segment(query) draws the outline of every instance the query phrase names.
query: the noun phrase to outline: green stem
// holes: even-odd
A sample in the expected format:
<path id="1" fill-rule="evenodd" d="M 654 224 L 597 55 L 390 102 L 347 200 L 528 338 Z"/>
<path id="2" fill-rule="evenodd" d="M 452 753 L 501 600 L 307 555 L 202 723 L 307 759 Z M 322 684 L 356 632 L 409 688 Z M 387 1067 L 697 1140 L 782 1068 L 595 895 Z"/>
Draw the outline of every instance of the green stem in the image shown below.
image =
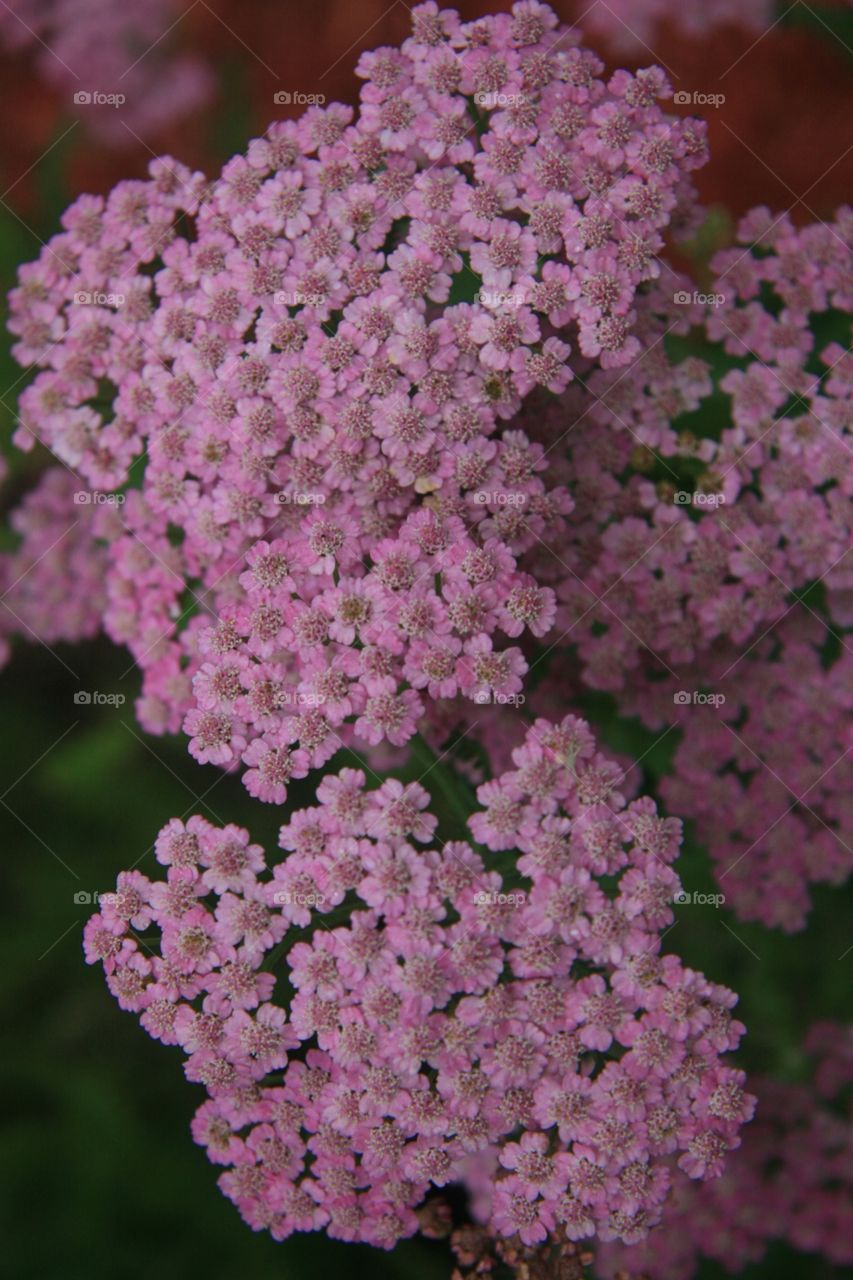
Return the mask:
<path id="1" fill-rule="evenodd" d="M 448 764 L 449 752 L 439 757 L 420 735 L 416 735 L 410 742 L 412 760 L 418 771 L 417 779 L 439 802 L 443 811 L 455 826 L 460 826 L 466 834 L 468 821 L 477 806 L 474 791 Z"/>

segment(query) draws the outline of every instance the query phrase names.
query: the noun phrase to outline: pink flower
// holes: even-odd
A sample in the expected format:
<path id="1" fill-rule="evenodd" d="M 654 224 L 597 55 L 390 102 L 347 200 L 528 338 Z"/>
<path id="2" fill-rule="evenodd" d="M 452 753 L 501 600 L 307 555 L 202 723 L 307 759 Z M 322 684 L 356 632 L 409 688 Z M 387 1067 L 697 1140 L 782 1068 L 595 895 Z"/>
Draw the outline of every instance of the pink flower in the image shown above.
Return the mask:
<path id="1" fill-rule="evenodd" d="M 727 1014 L 735 996 L 657 952 L 668 920 L 640 910 L 623 932 L 637 942 L 616 947 L 600 876 L 616 877 L 615 902 L 638 895 L 638 874 L 667 869 L 678 843 L 648 800 L 631 802 L 611 789 L 612 833 L 624 856 L 606 858 L 590 836 L 610 769 L 583 722 L 569 716 L 558 725 L 539 719 L 513 754 L 513 769 L 480 786 L 471 829 L 517 867 L 509 883 L 464 841 L 437 842 L 427 787 L 390 778 L 375 787 L 365 771 L 346 768 L 322 780 L 313 806 L 290 817 L 280 835 L 287 857 L 269 872 L 245 831 L 173 822 L 161 833 L 159 847 L 180 854 L 191 831 L 202 867 L 169 865 L 167 895 L 137 878 L 123 879 L 124 916 L 106 900 L 87 930 L 87 959 L 103 961 L 111 990 L 154 1036 L 183 1047 L 188 1078 L 204 1085 L 213 1104 L 201 1110 L 193 1133 L 227 1169 L 223 1186 L 251 1225 L 282 1204 L 282 1180 L 317 1179 L 309 1202 L 327 1207 L 335 1231 L 386 1244 L 416 1229 L 413 1211 L 431 1186 L 462 1183 L 479 1218 L 497 1235 L 521 1233 L 532 1246 L 561 1223 L 576 1235 L 635 1241 L 659 1219 L 672 1157 L 690 1177 L 714 1176 L 753 1106 L 742 1076 L 719 1061 L 743 1030 Z M 155 903 L 163 960 L 140 954 L 133 937 L 137 893 Z M 402 1216 L 389 1222 L 383 1196 L 393 1169 L 404 1169 L 408 1180 L 393 1195 Z M 364 1195 L 381 1205 L 378 1218 L 350 1222 L 344 1211 Z M 286 1004 L 272 1002 L 274 978 L 262 965 L 284 975 L 293 994 Z M 294 1207 L 294 1221 L 316 1230 L 326 1223 L 305 1205 Z M 310 925 L 348 901 L 333 928 Z M 574 823 L 591 842 L 570 842 Z M 618 1061 L 612 1055 L 613 1040 L 626 1051 Z M 440 761 L 423 776 L 434 781 Z"/>

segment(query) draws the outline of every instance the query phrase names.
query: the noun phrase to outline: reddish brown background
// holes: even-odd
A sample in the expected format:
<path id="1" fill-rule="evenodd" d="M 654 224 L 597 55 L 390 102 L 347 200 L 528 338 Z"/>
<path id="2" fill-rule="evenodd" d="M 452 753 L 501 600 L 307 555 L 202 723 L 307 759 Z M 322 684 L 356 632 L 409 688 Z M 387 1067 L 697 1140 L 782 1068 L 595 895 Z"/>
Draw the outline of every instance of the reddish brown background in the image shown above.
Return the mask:
<path id="1" fill-rule="evenodd" d="M 727 95 L 723 108 L 701 108 L 709 123 L 712 160 L 699 179 L 702 198 L 738 213 L 757 203 L 793 208 L 799 222 L 830 214 L 850 190 L 849 120 L 853 117 L 853 80 L 849 53 L 831 33 L 780 24 L 761 37 L 732 27 L 719 29 L 709 38 L 691 41 L 666 26 L 653 39 L 655 58 L 672 70 L 674 87 Z M 121 151 L 107 150 L 87 139 L 81 126 L 74 130 L 69 157 L 71 190 L 106 190 L 118 177 L 142 174 L 151 152 L 166 151 L 209 170 L 239 145 L 239 134 L 229 139 L 230 128 L 216 130 L 216 120 L 260 131 L 269 119 L 293 113 L 273 103 L 273 92 L 281 87 L 325 93 L 327 100 L 355 101 L 359 83 L 352 71 L 359 51 L 400 41 L 409 30 L 409 10 L 401 0 L 273 0 L 212 0 L 197 3 L 176 26 L 169 39 L 210 59 L 220 76 L 219 101 L 199 117 L 182 120 L 167 132 Z M 61 95 L 43 85 L 27 58 L 0 59 L 0 100 L 4 115 L 3 188 L 14 184 L 6 199 L 24 213 L 38 197 L 39 158 L 68 121 Z M 465 20 L 510 7 L 510 0 L 467 0 L 456 6 Z M 584 11 L 573 0 L 556 0 L 555 9 L 567 21 Z M 656 60 L 645 50 L 636 65 Z"/>

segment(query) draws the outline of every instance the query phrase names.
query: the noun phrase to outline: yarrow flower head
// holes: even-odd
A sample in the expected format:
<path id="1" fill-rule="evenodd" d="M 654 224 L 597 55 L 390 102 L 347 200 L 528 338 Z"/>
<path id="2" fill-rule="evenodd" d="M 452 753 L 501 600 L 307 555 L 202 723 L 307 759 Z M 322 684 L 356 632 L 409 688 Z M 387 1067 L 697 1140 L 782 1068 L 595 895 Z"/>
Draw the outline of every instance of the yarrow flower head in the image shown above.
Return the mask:
<path id="1" fill-rule="evenodd" d="M 713 1259 L 732 1273 L 762 1259 L 771 1243 L 780 1241 L 805 1254 L 820 1252 L 830 1264 L 843 1269 L 853 1263 L 853 1244 L 848 1227 L 853 1211 L 853 1181 L 848 1157 L 853 1133 L 850 1088 L 853 1083 L 853 1026 L 821 1021 L 810 1028 L 804 1045 L 812 1070 L 811 1082 L 794 1084 L 762 1077 L 752 1080 L 758 1096 L 757 1118 L 749 1127 L 742 1146 L 729 1160 L 722 1178 L 702 1187 L 682 1181 L 675 1190 L 660 1226 L 643 1243 L 628 1249 L 609 1243 L 596 1256 L 596 1273 L 604 1280 L 617 1280 L 626 1265 L 652 1280 L 690 1280 L 702 1258 Z M 725 1098 L 722 1092 L 714 1101 L 719 1106 Z"/>
<path id="2" fill-rule="evenodd" d="M 273 126 L 210 182 L 168 159 L 153 162 L 148 181 L 122 183 L 105 199 L 83 196 L 64 214 L 64 229 L 22 273 L 11 303 L 17 358 L 42 370 L 21 398 L 20 446 L 42 441 L 89 485 L 108 491 L 130 485 L 125 505 L 108 529 L 106 631 L 130 648 L 145 677 L 139 719 L 149 731 L 185 729 L 197 760 L 246 769 L 247 786 L 262 800 L 283 801 L 289 781 L 326 761 L 340 743 L 402 746 L 423 716 L 424 699 L 507 697 L 518 692 L 528 663 L 514 639 L 545 634 L 555 621 L 555 593 L 528 573 L 524 558 L 559 531 L 572 500 L 547 480 L 545 450 L 509 423 L 533 389 L 562 393 L 577 361 L 621 368 L 637 355 L 635 304 L 657 269 L 665 228 L 685 228 L 692 210 L 691 171 L 705 160 L 703 125 L 666 116 L 656 101 L 668 88 L 659 70 L 603 76 L 601 60 L 579 46 L 546 6 L 522 2 L 509 14 L 468 24 L 428 3 L 414 10 L 412 35 L 401 46 L 363 55 L 360 111 L 335 104 Z"/>
<path id="3" fill-rule="evenodd" d="M 570 717 L 559 723 L 537 720 L 513 755 L 513 768 L 480 789 L 470 828 L 476 842 L 439 838 L 424 787 L 391 779 L 370 790 L 363 771 L 347 768 L 322 780 L 313 806 L 293 813 L 280 831 L 285 857 L 271 865 L 242 829 L 218 829 L 199 817 L 169 823 L 156 842 L 165 880 L 125 873 L 86 928 L 86 958 L 103 963 L 110 990 L 156 1039 L 184 1048 L 186 1077 L 208 1090 L 192 1131 L 223 1171 L 219 1184 L 249 1224 L 282 1239 L 294 1231 L 324 1229 L 332 1236 L 389 1247 L 418 1228 L 416 1211 L 432 1188 L 457 1185 L 467 1191 L 472 1217 L 498 1235 L 536 1246 L 559 1224 L 567 1239 L 639 1240 L 659 1219 L 672 1182 L 717 1176 L 753 1106 L 741 1073 L 723 1061 L 744 1030 L 731 1014 L 735 996 L 660 950 L 680 884 L 673 867 L 681 824 L 658 815 L 651 799 L 627 800 L 622 770 L 599 753 L 588 725 Z"/>
<path id="4" fill-rule="evenodd" d="M 693 820 L 713 859 L 729 904 L 742 918 L 794 930 L 806 923 L 812 882 L 838 883 L 850 875 L 853 814 L 849 805 L 851 568 L 853 468 L 850 344 L 852 217 L 843 207 L 832 222 L 801 228 L 758 208 L 738 228 L 739 247 L 716 256 L 714 286 L 703 296 L 664 274 L 648 295 L 636 329 L 644 352 L 628 372 L 589 371 L 555 401 L 529 397 L 515 423 L 548 451 L 548 474 L 567 485 L 574 500 L 554 552 L 541 544 L 527 566 L 539 585 L 557 594 L 557 632 L 572 649 L 532 695 L 535 708 L 572 707 L 584 684 L 615 695 L 621 715 L 639 717 L 656 735 L 677 728 L 681 738 L 662 794 L 679 813 Z M 693 327 L 713 361 L 697 357 L 683 340 Z M 490 749 L 505 750 L 491 720 L 484 735 Z"/>

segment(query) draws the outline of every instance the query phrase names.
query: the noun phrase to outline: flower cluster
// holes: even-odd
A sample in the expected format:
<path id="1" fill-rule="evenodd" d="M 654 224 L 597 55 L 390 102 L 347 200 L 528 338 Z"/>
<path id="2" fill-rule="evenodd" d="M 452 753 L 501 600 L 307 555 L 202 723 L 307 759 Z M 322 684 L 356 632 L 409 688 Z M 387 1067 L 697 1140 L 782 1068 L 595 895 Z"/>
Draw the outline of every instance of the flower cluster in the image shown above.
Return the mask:
<path id="1" fill-rule="evenodd" d="M 728 1160 L 723 1177 L 699 1190 L 682 1181 L 674 1191 L 661 1228 L 651 1233 L 647 1241 L 628 1249 L 615 1244 L 605 1246 L 597 1256 L 595 1272 L 603 1280 L 616 1280 L 625 1265 L 655 1280 L 690 1280 L 701 1257 L 715 1260 L 733 1273 L 762 1258 L 771 1242 L 782 1240 L 803 1253 L 819 1252 L 832 1264 L 841 1268 L 853 1264 L 853 1248 L 849 1228 L 853 1210 L 853 1175 L 850 1162 L 853 1128 L 850 1086 L 853 1082 L 853 1027 L 819 1022 L 813 1026 L 804 1044 L 814 1063 L 814 1084 L 789 1084 L 768 1079 L 754 1080 L 758 1098 L 757 1118 L 748 1128 L 742 1147 Z"/>
<path id="2" fill-rule="evenodd" d="M 823 621 L 799 606 L 766 636 L 759 638 L 744 661 L 742 651 L 716 652 L 703 677 L 714 691 L 711 701 L 675 706 L 673 692 L 665 709 L 658 702 L 658 714 L 670 724 L 677 721 L 683 735 L 673 757 L 673 773 L 662 781 L 662 796 L 692 819 L 713 860 L 718 881 L 738 917 L 791 931 L 805 927 L 812 883 L 843 883 L 853 870 L 850 840 L 853 824 L 848 757 L 852 746 L 853 652 L 838 643 Z"/>
<path id="3" fill-rule="evenodd" d="M 144 4 L 129 5 L 119 0 L 16 0 L 14 6 L 0 5 L 0 46 L 13 53 L 23 50 L 34 57 L 39 75 L 63 94 L 103 145 L 128 146 L 139 132 L 147 134 L 201 107 L 211 94 L 214 75 L 203 59 L 193 55 L 168 52 L 168 35 L 179 20 L 185 7 L 180 0 L 145 0 Z"/>
<path id="4" fill-rule="evenodd" d="M 589 684 L 616 691 L 631 683 L 630 673 L 652 657 L 659 672 L 686 666 L 721 639 L 743 647 L 788 612 L 793 594 L 820 580 L 843 624 L 849 620 L 853 567 L 848 555 L 853 537 L 853 460 L 851 418 L 853 366 L 849 350 L 853 287 L 853 211 L 842 208 L 833 222 L 795 229 L 786 216 L 773 219 L 766 210 L 754 210 L 739 227 L 739 247 L 714 259 L 717 275 L 704 308 L 683 308 L 702 321 L 717 363 L 714 377 L 707 361 L 667 354 L 665 341 L 677 303 L 659 320 L 650 319 L 646 353 L 623 379 L 593 372 L 585 390 L 567 399 L 568 418 L 562 423 L 573 484 L 575 533 L 561 553 L 571 569 L 560 592 L 565 607 L 561 620 L 577 642 Z M 573 417 L 587 414 L 583 433 L 572 431 Z"/>
<path id="5" fill-rule="evenodd" d="M 671 922 L 681 823 L 659 816 L 651 799 L 626 800 L 620 767 L 598 752 L 588 725 L 571 717 L 557 724 L 538 719 L 514 753 L 513 769 L 481 787 L 469 827 L 477 843 L 438 839 L 425 788 L 391 779 L 368 791 L 363 771 L 346 769 L 322 779 L 313 807 L 293 813 L 280 832 L 286 858 L 267 869 L 263 851 L 237 828 L 217 829 L 199 817 L 167 824 L 156 843 L 166 879 L 124 872 L 86 928 L 86 958 L 103 963 L 111 991 L 155 1038 L 184 1048 L 186 1076 L 209 1091 L 192 1128 L 214 1162 L 227 1166 L 219 1184 L 249 1224 L 283 1238 L 294 1231 L 324 1228 L 333 1236 L 389 1247 L 419 1226 L 415 1211 L 431 1188 L 457 1184 L 467 1190 L 474 1219 L 529 1246 L 543 1241 L 559 1222 L 568 1239 L 640 1240 L 658 1220 L 673 1179 L 716 1177 L 753 1107 L 741 1073 L 722 1062 L 744 1029 L 730 1014 L 736 997 L 661 951 L 661 935 Z"/>
<path id="6" fill-rule="evenodd" d="M 618 714 L 641 719 L 661 743 L 673 735 L 672 771 L 660 780 L 660 795 L 672 809 L 693 821 L 696 838 L 707 850 L 727 906 L 741 919 L 792 932 L 806 927 L 812 885 L 845 883 L 853 870 L 850 841 L 853 824 L 849 779 L 853 701 L 853 664 L 848 646 L 841 646 L 823 621 L 799 606 L 767 635 L 759 638 L 747 654 L 734 647 L 718 647 L 699 664 L 619 697 Z M 546 712 L 573 705 L 582 692 L 564 661 L 527 699 L 530 710 Z M 519 728 L 484 716 L 480 708 L 475 722 L 457 721 L 452 727 L 457 733 L 464 728 L 489 747 L 490 761 L 501 763 Z M 442 740 L 446 726 L 439 719 L 437 739 Z"/>
<path id="7" fill-rule="evenodd" d="M 101 630 L 106 602 L 103 585 L 106 566 L 106 549 L 98 539 L 99 508 L 89 502 L 75 502 L 75 496 L 91 497 L 87 492 L 76 489 L 73 476 L 62 467 L 48 467 L 10 516 L 9 525 L 20 541 L 17 548 L 0 556 L 0 642 L 7 657 L 7 637 L 15 634 L 47 644 L 89 638 Z"/>
<path id="8" fill-rule="evenodd" d="M 478 703 L 517 695 L 528 666 L 518 646 L 494 648 L 493 634 L 520 635 L 525 628 L 539 636 L 551 626 L 555 611 L 553 593 L 519 571 L 511 548 L 499 539 L 470 536 L 458 516 L 441 520 L 426 510 L 407 516 L 396 538 L 382 538 L 368 554 L 355 534 L 355 520 L 312 513 L 299 530 L 252 547 L 241 582 L 246 591 L 246 604 L 231 618 L 199 633 L 198 646 L 204 660 L 192 683 L 197 706 L 187 714 L 183 728 L 191 736 L 190 751 L 197 759 L 227 765 L 239 757 L 249 768 L 245 780 L 250 793 L 265 801 L 283 802 L 287 781 L 325 763 L 346 739 L 402 746 L 413 734 L 425 707 L 419 691 L 433 699 L 463 694 Z M 519 454 L 526 442 L 515 440 Z"/>
<path id="9" fill-rule="evenodd" d="M 831 223 L 799 228 L 757 209 L 739 227 L 740 247 L 717 257 L 712 291 L 698 300 L 663 278 L 637 323 L 645 354 L 628 370 L 615 375 L 598 369 L 550 405 L 530 399 L 516 420 L 545 450 L 550 475 L 567 483 L 574 503 L 558 546 L 539 548 L 535 579 L 558 594 L 558 643 L 575 646 L 583 683 L 617 695 L 621 714 L 636 715 L 659 734 L 678 725 L 684 735 L 665 794 L 710 847 L 730 904 L 743 917 L 791 929 L 803 927 L 812 881 L 837 882 L 849 874 L 853 819 L 841 764 L 850 748 L 851 664 L 846 632 L 851 620 L 853 505 L 850 329 L 852 216 L 843 208 Z M 539 706 L 569 706 L 579 690 L 575 666 L 564 662 L 539 689 Z M 702 327 L 711 361 L 683 355 L 682 338 L 691 325 Z"/>
<path id="10" fill-rule="evenodd" d="M 179 165 L 157 160 L 148 181 L 121 183 L 106 200 L 83 196 L 64 216 L 64 230 L 22 274 L 11 303 L 17 357 L 42 369 L 21 398 L 20 446 L 40 440 L 94 486 L 133 486 L 112 527 L 105 626 L 145 670 L 140 720 L 150 730 L 186 728 L 198 759 L 248 769 L 250 789 L 264 799 L 283 800 L 287 780 L 326 760 L 340 740 L 399 745 L 411 735 L 422 710 L 421 696 L 512 697 L 527 666 L 517 646 L 499 647 L 496 634 L 541 636 L 554 622 L 554 601 L 518 560 L 537 543 L 552 539 L 571 502 L 541 477 L 544 450 L 508 424 L 535 387 L 557 395 L 570 383 L 572 344 L 585 364 L 623 368 L 640 350 L 632 331 L 638 291 L 657 275 L 663 228 L 683 226 L 693 208 L 689 173 L 704 160 L 703 126 L 665 116 L 655 100 L 668 90 L 658 70 L 602 77 L 602 62 L 576 45 L 545 6 L 522 0 L 510 14 L 466 24 L 426 3 L 413 12 L 413 34 L 401 47 L 364 55 L 361 109 L 312 107 L 298 122 L 277 123 L 209 184 Z"/>

